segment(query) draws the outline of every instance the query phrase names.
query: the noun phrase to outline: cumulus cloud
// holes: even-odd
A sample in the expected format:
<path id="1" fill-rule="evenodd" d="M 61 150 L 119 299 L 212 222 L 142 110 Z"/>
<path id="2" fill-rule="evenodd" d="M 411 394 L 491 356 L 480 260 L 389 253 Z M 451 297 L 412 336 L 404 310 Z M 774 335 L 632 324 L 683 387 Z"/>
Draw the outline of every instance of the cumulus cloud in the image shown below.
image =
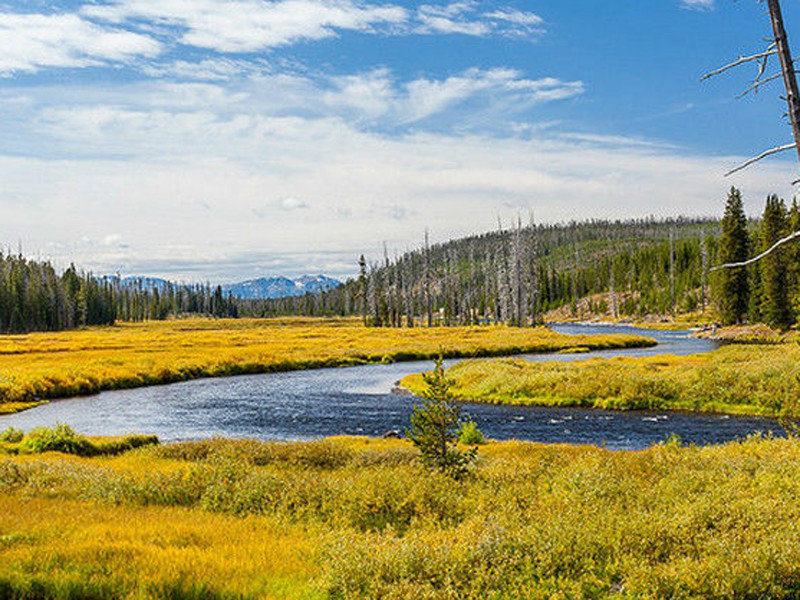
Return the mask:
<path id="1" fill-rule="evenodd" d="M 161 44 L 149 36 L 120 29 L 112 29 L 92 23 L 74 14 L 28 14 L 0 13 L 0 74 L 7 75 L 16 72 L 32 72 L 47 67 L 84 67 L 104 64 L 110 62 L 124 62 L 140 57 L 153 57 L 161 51 Z"/>

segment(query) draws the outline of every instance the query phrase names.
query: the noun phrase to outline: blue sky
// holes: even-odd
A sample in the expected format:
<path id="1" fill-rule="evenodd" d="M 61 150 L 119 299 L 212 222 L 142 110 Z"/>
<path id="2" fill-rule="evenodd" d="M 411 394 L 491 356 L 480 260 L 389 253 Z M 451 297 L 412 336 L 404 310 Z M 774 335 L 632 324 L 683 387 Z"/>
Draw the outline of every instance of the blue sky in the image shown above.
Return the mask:
<path id="1" fill-rule="evenodd" d="M 65 264 L 72 260 L 95 271 L 159 275 L 185 280 L 229 281 L 254 276 L 322 271 L 341 276 L 352 273 L 358 253 L 377 255 L 384 240 L 396 252 L 418 245 L 427 226 L 436 240 L 483 231 L 532 211 L 538 220 L 720 214 L 728 186 L 741 186 L 752 214 L 770 191 L 789 196 L 796 168 L 789 153 L 726 180 L 721 174 L 747 156 L 791 140 L 777 84 L 739 101 L 735 98 L 755 74 L 752 65 L 701 84 L 700 75 L 741 55 L 761 50 L 770 28 L 762 5 L 755 0 L 479 1 L 432 2 L 339 0 L 0 0 L 0 243 Z M 789 38 L 800 37 L 800 1 L 783 0 Z"/>

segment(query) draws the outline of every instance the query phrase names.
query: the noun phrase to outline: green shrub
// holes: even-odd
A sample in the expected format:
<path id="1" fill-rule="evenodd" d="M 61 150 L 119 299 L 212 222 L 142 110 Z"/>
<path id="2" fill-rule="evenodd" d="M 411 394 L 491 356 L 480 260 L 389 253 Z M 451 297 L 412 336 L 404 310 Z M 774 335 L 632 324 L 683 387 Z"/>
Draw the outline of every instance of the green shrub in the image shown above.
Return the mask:
<path id="1" fill-rule="evenodd" d="M 459 432 L 458 439 L 459 443 L 465 445 L 480 445 L 485 443 L 485 439 L 483 433 L 478 427 L 476 422 L 472 420 L 463 423 Z"/>
<path id="2" fill-rule="evenodd" d="M 120 454 L 127 451 L 142 447 L 159 444 L 159 438 L 154 435 L 130 435 L 119 439 L 115 439 L 98 443 L 94 445 L 95 453 L 101 455 L 113 455 Z"/>
<path id="3" fill-rule="evenodd" d="M 2 432 L 0 432 L 0 442 L 15 443 L 21 442 L 24 436 L 24 432 L 20 430 L 13 427 L 9 427 L 9 428 Z"/>
<path id="4" fill-rule="evenodd" d="M 24 439 L 22 446 L 23 451 L 34 453 L 39 453 L 51 451 L 86 456 L 96 454 L 96 447 L 84 437 L 79 435 L 70 427 L 64 424 L 58 424 L 52 428 L 43 427 L 32 430 Z"/>

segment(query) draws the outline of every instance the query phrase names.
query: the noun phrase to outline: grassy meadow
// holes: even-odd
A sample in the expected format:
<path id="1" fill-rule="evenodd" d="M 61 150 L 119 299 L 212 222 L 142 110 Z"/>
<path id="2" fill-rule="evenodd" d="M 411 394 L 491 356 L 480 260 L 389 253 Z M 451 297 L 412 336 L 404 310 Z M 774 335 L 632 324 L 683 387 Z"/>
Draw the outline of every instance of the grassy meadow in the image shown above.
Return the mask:
<path id="1" fill-rule="evenodd" d="M 96 393 L 103 390 L 134 387 L 206 377 L 432 358 L 442 351 L 448 357 L 478 356 L 577 349 L 595 349 L 649 345 L 655 342 L 643 336 L 564 336 L 545 328 L 520 329 L 495 326 L 489 327 L 410 329 L 367 328 L 354 319 L 195 319 L 190 319 L 118 325 L 63 332 L 0 336 L 0 412 L 15 412 L 48 399 Z"/>
<path id="2" fill-rule="evenodd" d="M 515 599 L 796 598 L 800 589 L 800 445 L 795 439 L 752 439 L 713 447 L 682 447 L 671 442 L 639 452 L 614 452 L 598 448 L 510 442 L 484 444 L 470 477 L 460 482 L 423 470 L 411 445 L 401 440 L 340 438 L 295 444 L 218 440 L 145 447 L 114 456 L 78 457 L 59 453 L 0 455 L 0 598 L 230 599 Z"/>
<path id="3" fill-rule="evenodd" d="M 570 363 L 536 363 L 514 358 L 464 361 L 448 369 L 447 374 L 454 382 L 453 393 L 462 399 L 503 404 L 529 404 L 590 407 L 608 409 L 667 409 L 792 417 L 800 417 L 800 343 L 772 340 L 767 343 L 749 334 L 738 339 L 740 343 L 727 345 L 709 353 L 688 356 L 618 357 L 610 359 L 591 359 Z M 401 385 L 418 392 L 423 384 L 420 374 L 403 378 Z M 741 343 L 758 339 L 760 343 Z"/>

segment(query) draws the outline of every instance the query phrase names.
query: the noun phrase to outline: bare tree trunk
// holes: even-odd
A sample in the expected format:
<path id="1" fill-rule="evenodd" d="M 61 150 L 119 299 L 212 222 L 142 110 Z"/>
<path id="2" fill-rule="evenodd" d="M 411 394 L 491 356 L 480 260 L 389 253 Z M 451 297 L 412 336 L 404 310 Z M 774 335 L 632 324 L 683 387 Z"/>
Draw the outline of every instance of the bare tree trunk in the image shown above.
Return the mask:
<path id="1" fill-rule="evenodd" d="M 774 41 L 777 47 L 786 93 L 786 99 L 788 107 L 788 113 L 794 137 L 798 159 L 800 159 L 800 96 L 794 66 L 794 61 L 792 57 L 787 35 L 784 26 L 782 13 L 779 0 L 767 0 L 774 37 Z"/>
<path id="2" fill-rule="evenodd" d="M 707 290 L 708 268 L 708 251 L 705 231 L 701 229 L 700 247 L 701 257 L 701 305 L 703 314 L 705 314 L 707 301 Z"/>
<path id="3" fill-rule="evenodd" d="M 611 315 L 615 320 L 618 316 L 617 296 L 615 289 L 615 280 L 613 264 L 613 260 L 609 258 L 609 272 L 610 282 L 609 286 L 610 308 Z"/>
<path id="4" fill-rule="evenodd" d="M 431 281 L 430 266 L 430 257 L 429 234 L 428 230 L 426 228 L 425 233 L 424 264 L 424 290 L 427 320 L 427 326 L 431 328 L 433 319 L 432 316 Z"/>
<path id="5" fill-rule="evenodd" d="M 676 310 L 676 296 L 675 273 L 675 239 L 674 230 L 670 230 L 669 245 L 669 274 L 670 296 L 670 314 L 674 317 Z"/>
<path id="6" fill-rule="evenodd" d="M 523 327 L 525 318 L 524 311 L 524 290 L 522 270 L 523 244 L 521 229 L 521 219 L 518 215 L 517 229 L 516 227 L 513 249 L 513 290 L 514 312 L 514 325 L 518 327 Z"/>

